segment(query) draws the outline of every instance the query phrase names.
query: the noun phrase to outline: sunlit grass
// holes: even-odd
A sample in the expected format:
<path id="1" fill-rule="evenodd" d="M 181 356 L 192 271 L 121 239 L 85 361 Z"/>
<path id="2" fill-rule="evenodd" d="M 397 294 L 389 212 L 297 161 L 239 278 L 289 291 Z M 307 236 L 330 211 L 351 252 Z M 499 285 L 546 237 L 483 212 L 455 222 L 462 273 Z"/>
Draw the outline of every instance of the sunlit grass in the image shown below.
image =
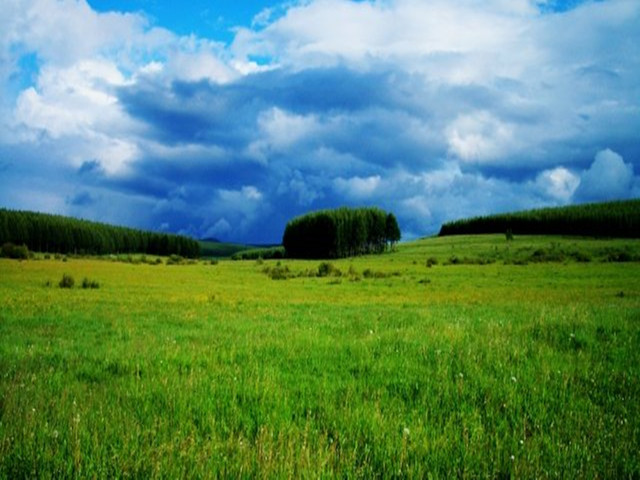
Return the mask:
<path id="1" fill-rule="evenodd" d="M 262 271 L 276 261 L 167 266 L 88 260 L 0 261 L 0 477 L 310 477 L 516 477 L 625 478 L 639 476 L 640 405 L 640 263 L 602 263 L 599 252 L 608 247 L 638 251 L 639 242 L 540 238 L 518 238 L 508 243 L 501 236 L 437 238 L 400 246 L 397 253 L 332 262 L 343 275 L 318 278 L 303 274 L 317 269 L 319 261 L 282 261 L 296 277 L 274 281 Z M 504 258 L 487 265 L 444 265 L 451 256 L 479 258 L 494 250 L 547 247 L 553 242 L 589 252 L 594 260 L 504 265 Z M 74 289 L 60 289 L 57 285 L 65 272 L 77 280 Z M 82 289 L 78 285 L 86 277 L 99 282 L 99 289 Z M 364 269 L 390 274 L 381 278 L 364 278 Z M 438 264 L 427 269 L 426 258 L 436 256 Z"/>

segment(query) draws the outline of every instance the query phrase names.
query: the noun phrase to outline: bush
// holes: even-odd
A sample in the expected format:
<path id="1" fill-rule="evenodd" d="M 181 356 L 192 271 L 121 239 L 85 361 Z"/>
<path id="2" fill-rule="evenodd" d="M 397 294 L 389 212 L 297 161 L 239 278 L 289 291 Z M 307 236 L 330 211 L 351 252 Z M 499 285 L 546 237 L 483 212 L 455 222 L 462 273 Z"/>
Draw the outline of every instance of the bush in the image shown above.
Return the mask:
<path id="1" fill-rule="evenodd" d="M 75 282 L 74 278 L 70 275 L 66 274 L 63 274 L 63 276 L 59 283 L 59 287 L 62 288 L 73 288 Z"/>
<path id="2" fill-rule="evenodd" d="M 166 262 L 166 265 L 179 265 L 183 263 L 185 259 L 181 256 L 176 254 L 171 254 L 173 255 L 170 255 Z"/>
<path id="3" fill-rule="evenodd" d="M 433 266 L 438 264 L 438 262 L 437 258 L 433 257 L 429 257 L 426 262 L 426 266 L 429 268 L 431 268 Z"/>
<path id="4" fill-rule="evenodd" d="M 292 275 L 288 267 L 289 266 L 285 266 L 277 265 L 273 267 L 268 267 L 268 266 L 263 269 L 263 272 L 269 276 L 273 280 L 285 280 L 291 277 Z"/>
<path id="5" fill-rule="evenodd" d="M 29 250 L 25 245 L 17 246 L 13 244 L 8 242 L 3 245 L 0 249 L 0 256 L 7 258 L 24 260 L 29 258 Z"/>
<path id="6" fill-rule="evenodd" d="M 329 262 L 323 262 L 318 266 L 317 277 L 323 277 L 330 276 L 330 275 L 338 277 L 342 275 L 342 272 L 331 263 Z"/>
<path id="7" fill-rule="evenodd" d="M 82 282 L 82 288 L 85 289 L 96 289 L 100 286 L 98 282 L 94 280 L 89 280 L 89 279 L 85 277 Z"/>

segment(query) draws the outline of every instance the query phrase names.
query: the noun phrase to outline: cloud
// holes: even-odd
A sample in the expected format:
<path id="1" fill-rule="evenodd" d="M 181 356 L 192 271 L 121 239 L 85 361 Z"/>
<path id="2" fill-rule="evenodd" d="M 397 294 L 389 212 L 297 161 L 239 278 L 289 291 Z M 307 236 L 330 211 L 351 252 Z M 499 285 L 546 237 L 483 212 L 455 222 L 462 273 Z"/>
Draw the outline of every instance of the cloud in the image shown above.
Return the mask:
<path id="1" fill-rule="evenodd" d="M 280 4 L 258 15 L 251 26 L 239 26 L 229 47 L 212 39 L 178 35 L 152 24 L 144 14 L 97 13 L 83 0 L 13 0 L 5 6 L 0 22 L 0 155 L 0 202 L 5 205 L 69 213 L 157 230 L 167 224 L 172 231 L 250 242 L 279 242 L 287 219 L 312 209 L 368 203 L 395 211 L 407 238 L 437 231 L 441 222 L 465 216 L 591 200 L 629 197 L 640 193 L 640 183 L 633 172 L 640 168 L 640 53 L 640 3 L 633 1 L 575 2 L 567 9 L 556 3 L 524 0 L 389 1 L 309 0 Z"/>
<path id="2" fill-rule="evenodd" d="M 580 179 L 580 183 L 575 193 L 575 198 L 580 201 L 597 201 L 629 198 L 632 194 L 632 188 L 634 181 L 633 167 L 630 163 L 625 163 L 622 157 L 608 148 L 597 153 L 594 160 L 589 169 L 582 172 Z"/>
<path id="3" fill-rule="evenodd" d="M 67 200 L 70 205 L 86 207 L 95 203 L 95 200 L 90 193 L 86 191 L 83 191 L 76 194 Z"/>
<path id="4" fill-rule="evenodd" d="M 491 160 L 504 157 L 509 151 L 509 144 L 513 142 L 513 130 L 509 125 L 502 122 L 488 113 L 483 111 L 470 114 L 465 114 L 457 117 L 447 129 L 446 134 L 449 145 L 449 153 L 465 161 L 478 161 Z"/>
<path id="5" fill-rule="evenodd" d="M 536 178 L 535 183 L 536 188 L 544 195 L 555 201 L 562 203 L 566 203 L 570 201 L 581 182 L 580 177 L 574 173 L 563 167 L 556 167 L 556 168 L 542 171 Z"/>
<path id="6" fill-rule="evenodd" d="M 360 199 L 365 198 L 371 198 L 375 193 L 381 183 L 381 177 L 378 175 L 366 177 L 367 178 L 355 177 L 344 179 L 339 177 L 334 180 L 334 187 L 340 194 L 350 198 Z"/>
<path id="7" fill-rule="evenodd" d="M 203 238 L 216 239 L 228 237 L 232 230 L 231 224 L 224 218 L 221 218 L 212 226 L 203 233 Z"/>

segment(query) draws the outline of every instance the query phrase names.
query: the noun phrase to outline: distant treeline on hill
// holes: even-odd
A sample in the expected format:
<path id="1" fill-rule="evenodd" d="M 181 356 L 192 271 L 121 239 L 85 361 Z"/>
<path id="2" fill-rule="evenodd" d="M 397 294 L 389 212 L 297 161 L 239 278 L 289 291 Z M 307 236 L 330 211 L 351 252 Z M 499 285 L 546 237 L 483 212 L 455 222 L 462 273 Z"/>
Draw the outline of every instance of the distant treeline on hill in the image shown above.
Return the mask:
<path id="1" fill-rule="evenodd" d="M 0 245 L 7 243 L 18 245 L 25 245 L 31 250 L 40 252 L 86 254 L 137 253 L 156 255 L 168 255 L 175 254 L 192 258 L 199 256 L 199 243 L 193 239 L 178 235 L 145 231 L 56 215 L 46 214 L 27 211 L 16 211 L 0 208 Z"/>
<path id="2" fill-rule="evenodd" d="M 345 207 L 333 210 L 325 210 L 311 213 L 295 218 L 287 224 L 283 238 L 283 244 L 288 258 L 338 258 L 371 253 L 381 253 L 400 239 L 401 235 L 395 216 L 377 208 L 362 208 L 352 209 Z"/>
<path id="3" fill-rule="evenodd" d="M 620 237 L 635 238 L 640 237 L 640 198 L 634 200 L 587 204 L 503 214 L 460 220 L 443 224 L 439 236 L 466 234 L 510 233 L 517 234 L 548 234 L 605 237 Z"/>

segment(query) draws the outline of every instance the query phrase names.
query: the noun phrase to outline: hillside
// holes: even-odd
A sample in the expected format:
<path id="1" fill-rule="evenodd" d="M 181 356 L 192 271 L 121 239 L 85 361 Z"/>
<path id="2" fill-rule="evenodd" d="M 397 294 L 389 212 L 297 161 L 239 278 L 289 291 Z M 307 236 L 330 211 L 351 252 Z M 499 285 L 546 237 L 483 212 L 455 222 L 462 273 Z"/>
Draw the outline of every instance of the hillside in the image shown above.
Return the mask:
<path id="1" fill-rule="evenodd" d="M 463 219 L 443 224 L 438 236 L 470 234 L 504 233 L 510 231 L 514 234 L 547 235 L 568 235 L 604 237 L 640 238 L 640 199 L 633 200 L 585 204 L 554 208 L 549 208 Z"/>
<path id="2" fill-rule="evenodd" d="M 239 252 L 247 250 L 251 247 L 245 245 L 208 240 L 199 240 L 200 252 L 200 257 L 214 257 L 216 258 L 229 257 Z"/>

